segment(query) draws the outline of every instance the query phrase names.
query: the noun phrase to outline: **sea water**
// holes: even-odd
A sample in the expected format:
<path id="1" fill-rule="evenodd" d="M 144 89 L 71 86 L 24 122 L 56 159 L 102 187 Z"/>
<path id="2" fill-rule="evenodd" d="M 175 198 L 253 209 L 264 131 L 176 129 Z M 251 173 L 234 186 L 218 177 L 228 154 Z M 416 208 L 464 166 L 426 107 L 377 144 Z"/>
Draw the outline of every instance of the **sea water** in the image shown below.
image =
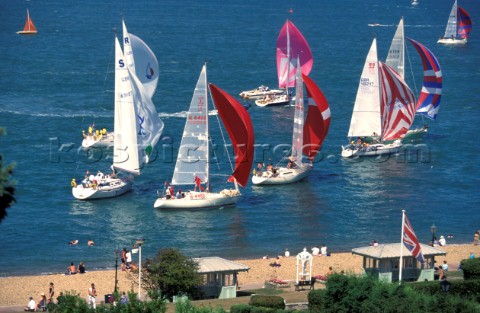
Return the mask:
<path id="1" fill-rule="evenodd" d="M 287 247 L 294 255 L 304 248 L 325 243 L 333 253 L 367 245 L 374 240 L 384 243 L 399 242 L 401 233 L 401 210 L 404 209 L 420 241 L 427 244 L 431 239 L 430 225 L 437 225 L 437 235 L 454 235 L 447 243 L 471 242 L 474 231 L 480 228 L 479 197 L 479 118 L 480 30 L 474 25 L 468 45 L 455 47 L 438 45 L 436 41 L 443 34 L 451 7 L 451 1 L 423 0 L 413 8 L 408 1 L 390 0 L 346 1 L 219 1 L 104 1 L 87 3 L 76 1 L 9 1 L 0 4 L 0 126 L 7 128 L 7 135 L 0 137 L 0 151 L 6 164 L 15 163 L 16 201 L 0 225 L 0 273 L 4 275 L 64 271 L 70 262 L 84 262 L 89 269 L 114 267 L 114 249 L 130 248 L 137 238 L 145 238 L 141 256 L 152 258 L 160 248 L 175 247 L 190 257 L 219 256 L 232 259 L 280 254 Z M 292 20 L 305 36 L 313 52 L 314 64 L 311 75 L 328 99 L 332 115 L 331 127 L 310 177 L 299 183 L 280 186 L 245 186 L 237 206 L 197 211 L 162 211 L 152 208 L 159 189 L 171 178 L 187 110 L 202 64 L 208 63 L 208 80 L 239 99 L 239 92 L 262 85 L 277 87 L 275 52 L 277 36 L 286 19 Z M 351 161 L 340 158 L 341 146 L 347 143 L 347 134 L 361 71 L 373 37 L 377 38 L 380 59 L 384 60 L 399 19 L 404 16 L 406 35 L 426 45 L 438 58 L 442 68 L 444 88 L 438 120 L 429 124 L 429 131 L 423 141 L 413 142 L 409 154 L 380 160 L 374 158 Z M 145 167 L 129 193 L 117 198 L 82 202 L 73 198 L 70 185 L 71 178 L 81 179 L 86 171 L 109 170 L 108 153 L 88 153 L 81 149 L 82 131 L 92 124 L 113 130 L 113 59 L 114 35 L 121 36 L 122 16 L 130 33 L 140 36 L 152 49 L 160 62 L 160 79 L 153 101 L 165 125 L 153 162 Z M 293 107 L 257 107 L 253 104 L 249 109 L 255 130 L 256 146 L 255 162 L 277 163 L 290 143 L 293 127 Z M 211 166 L 213 189 L 225 188 L 230 170 L 219 133 L 214 127 L 217 116 L 210 119 L 217 160 Z M 421 61 L 413 47 L 407 42 L 407 80 L 415 94 L 419 94 L 423 75 Z M 27 7 L 38 30 L 37 36 L 21 36 L 14 33 L 23 28 Z M 471 15 L 474 22 L 480 19 L 480 7 L 474 0 L 464 0 L 461 4 Z M 73 239 L 79 239 L 77 247 L 66 244 Z M 88 248 L 87 239 L 93 239 L 97 245 Z M 421 126 L 425 121 L 418 117 L 414 125 Z"/>

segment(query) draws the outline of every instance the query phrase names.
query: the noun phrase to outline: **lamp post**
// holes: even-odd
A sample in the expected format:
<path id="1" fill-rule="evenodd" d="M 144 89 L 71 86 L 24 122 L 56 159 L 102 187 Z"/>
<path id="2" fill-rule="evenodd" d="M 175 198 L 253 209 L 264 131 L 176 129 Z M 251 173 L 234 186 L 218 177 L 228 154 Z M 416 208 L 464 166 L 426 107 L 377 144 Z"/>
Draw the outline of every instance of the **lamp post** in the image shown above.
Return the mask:
<path id="1" fill-rule="evenodd" d="M 139 284 L 138 297 L 140 301 L 141 299 L 141 277 L 142 273 L 141 262 L 141 258 L 142 244 L 144 243 L 144 239 L 137 239 L 136 242 L 139 248 L 139 278 L 138 280 Z"/>
<path id="2" fill-rule="evenodd" d="M 432 234 L 432 247 L 434 246 L 435 236 L 436 230 L 437 228 L 434 223 L 430 228 L 430 230 Z"/>
<path id="3" fill-rule="evenodd" d="M 119 251 L 116 249 L 114 250 L 115 262 L 115 279 L 114 294 L 118 293 L 117 292 L 117 287 L 118 281 L 117 277 L 118 263 L 118 255 Z"/>

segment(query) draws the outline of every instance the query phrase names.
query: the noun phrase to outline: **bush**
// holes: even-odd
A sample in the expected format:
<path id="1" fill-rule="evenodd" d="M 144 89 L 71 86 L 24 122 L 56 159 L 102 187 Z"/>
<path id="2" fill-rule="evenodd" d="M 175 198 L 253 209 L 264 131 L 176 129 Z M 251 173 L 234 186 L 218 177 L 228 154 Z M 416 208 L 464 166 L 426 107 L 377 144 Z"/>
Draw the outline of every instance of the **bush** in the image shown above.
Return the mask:
<path id="1" fill-rule="evenodd" d="M 283 298 L 279 296 L 256 295 L 253 295 L 250 300 L 249 304 L 252 306 L 257 307 L 265 307 L 275 309 L 285 309 L 285 302 Z M 252 311 L 253 313 L 253 308 Z"/>
<path id="2" fill-rule="evenodd" d="M 325 297 L 326 292 L 323 288 L 318 290 L 313 290 L 308 293 L 308 307 L 311 313 L 318 313 L 323 312 L 324 305 L 325 301 L 324 297 Z"/>
<path id="3" fill-rule="evenodd" d="M 250 305 L 242 304 L 234 304 L 236 305 L 232 305 L 230 309 L 230 313 L 250 313 L 251 311 L 251 307 Z"/>
<path id="4" fill-rule="evenodd" d="M 480 258 L 476 258 L 472 259 L 465 259 L 461 261 L 460 265 L 464 275 L 464 279 L 466 280 L 473 279 L 480 279 Z"/>
<path id="5" fill-rule="evenodd" d="M 252 306 L 251 309 L 251 313 L 272 313 L 276 312 L 276 310 L 272 308 L 268 307 L 258 306 Z"/>

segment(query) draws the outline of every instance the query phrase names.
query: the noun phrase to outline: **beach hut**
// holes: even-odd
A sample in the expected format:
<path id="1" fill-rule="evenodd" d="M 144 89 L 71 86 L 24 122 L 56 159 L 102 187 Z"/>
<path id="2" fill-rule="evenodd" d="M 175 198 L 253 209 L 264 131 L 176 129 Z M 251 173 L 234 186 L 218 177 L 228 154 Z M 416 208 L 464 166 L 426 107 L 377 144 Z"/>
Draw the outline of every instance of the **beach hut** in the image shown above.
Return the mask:
<path id="1" fill-rule="evenodd" d="M 401 243 L 393 243 L 391 244 L 380 244 L 376 246 L 361 247 L 352 249 L 352 254 L 363 256 L 363 268 L 366 273 L 384 281 L 391 282 L 399 280 L 399 267 L 401 251 Z M 402 281 L 417 281 L 434 280 L 435 266 L 435 256 L 445 256 L 446 252 L 435 247 L 432 247 L 424 244 L 420 244 L 425 261 L 423 265 L 414 258 L 409 250 L 403 247 L 403 260 Z"/>
<path id="2" fill-rule="evenodd" d="M 202 290 L 205 299 L 219 299 L 236 298 L 237 292 L 237 283 L 238 281 L 237 276 L 239 272 L 247 272 L 250 268 L 243 264 L 218 257 L 204 257 L 202 258 L 196 258 L 192 259 L 199 265 L 198 273 L 204 276 L 204 284 L 198 287 Z"/>

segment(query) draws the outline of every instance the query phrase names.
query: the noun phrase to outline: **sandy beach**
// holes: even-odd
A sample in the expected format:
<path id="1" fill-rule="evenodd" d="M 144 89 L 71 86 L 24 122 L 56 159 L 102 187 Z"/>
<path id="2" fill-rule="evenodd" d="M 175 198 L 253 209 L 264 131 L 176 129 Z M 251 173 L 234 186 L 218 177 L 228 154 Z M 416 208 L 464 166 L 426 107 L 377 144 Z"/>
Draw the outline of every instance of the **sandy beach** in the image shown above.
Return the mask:
<path id="1" fill-rule="evenodd" d="M 106 294 L 110 294 L 114 291 L 115 275 L 115 270 L 93 271 L 83 274 L 69 275 L 58 274 L 48 275 L 0 277 L 0 307 L 26 305 L 30 295 L 36 300 L 40 299 L 40 293 L 48 293 L 50 281 L 55 284 L 55 298 L 60 292 L 73 291 L 85 299 L 90 283 L 95 283 L 99 297 L 97 301 L 103 301 Z M 280 258 L 281 267 L 275 268 L 268 265 L 275 261 L 275 257 L 267 259 L 250 259 L 234 260 L 250 267 L 248 272 L 239 274 L 239 286 L 243 289 L 256 285 L 261 285 L 266 281 L 274 278 L 289 281 L 294 281 L 296 276 L 296 255 L 302 250 L 291 252 L 293 256 Z M 325 274 L 330 266 L 337 272 L 343 271 L 357 273 L 362 272 L 362 258 L 347 252 L 342 253 L 334 253 L 329 257 L 318 256 L 314 257 L 312 271 L 313 275 Z M 437 257 L 436 261 L 439 265 L 446 259 L 451 270 L 456 269 L 462 259 L 468 258 L 470 252 L 474 252 L 476 256 L 480 257 L 480 247 L 469 244 L 451 245 L 439 248 L 447 253 L 446 257 Z M 118 290 L 123 291 L 128 291 L 132 289 L 136 292 L 138 291 L 138 275 L 118 270 Z"/>

